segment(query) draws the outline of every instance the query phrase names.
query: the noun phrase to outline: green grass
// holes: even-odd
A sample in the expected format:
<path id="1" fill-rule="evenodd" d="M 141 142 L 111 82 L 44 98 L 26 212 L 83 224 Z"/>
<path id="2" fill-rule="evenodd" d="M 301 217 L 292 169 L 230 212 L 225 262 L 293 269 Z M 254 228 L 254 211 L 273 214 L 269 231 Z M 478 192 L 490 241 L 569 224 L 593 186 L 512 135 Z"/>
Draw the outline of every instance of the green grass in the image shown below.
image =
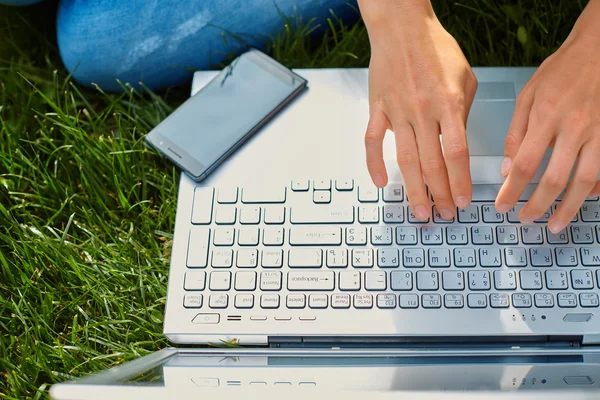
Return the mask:
<path id="1" fill-rule="evenodd" d="M 60 62 L 54 39 L 54 3 L 45 3 L 29 9 L 0 8 L 0 398 L 44 398 L 50 384 L 110 367 L 169 345 L 161 334 L 170 251 L 176 206 L 178 171 L 142 145 L 142 137 L 188 95 L 189 87 L 170 90 L 159 95 L 130 92 L 115 95 L 87 89 L 70 82 Z M 584 4 L 571 0 L 528 0 L 497 3 L 492 0 L 466 0 L 457 3 L 438 1 L 434 5 L 443 24 L 456 36 L 472 65 L 536 65 L 557 48 L 565 38 Z M 316 37 L 307 37 L 314 26 L 305 15 L 304 23 L 293 29 L 291 24 L 267 46 L 270 54 L 290 67 L 367 67 L 369 58 L 368 39 L 362 23 L 342 28 L 335 19 Z"/>

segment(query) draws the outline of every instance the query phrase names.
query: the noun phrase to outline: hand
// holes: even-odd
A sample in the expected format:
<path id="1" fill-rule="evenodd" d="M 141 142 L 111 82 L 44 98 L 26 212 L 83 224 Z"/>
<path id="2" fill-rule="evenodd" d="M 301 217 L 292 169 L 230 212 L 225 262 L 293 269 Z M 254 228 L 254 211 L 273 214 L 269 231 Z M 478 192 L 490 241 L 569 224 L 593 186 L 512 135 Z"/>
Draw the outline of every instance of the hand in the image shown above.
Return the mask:
<path id="1" fill-rule="evenodd" d="M 445 219 L 452 219 L 455 215 L 457 206 L 464 208 L 470 204 L 472 194 L 469 158 L 466 136 L 466 121 L 477 87 L 477 81 L 457 42 L 441 25 L 434 13 L 429 0 L 398 1 L 382 0 L 358 0 L 369 35 L 372 52 L 369 71 L 369 86 L 370 118 L 365 137 L 367 165 L 371 178 L 377 187 L 386 186 L 388 178 L 383 158 L 383 139 L 387 129 L 393 130 L 395 134 L 397 158 L 413 212 L 421 221 L 431 216 L 431 206 L 426 190 L 427 182 L 440 215 Z"/>
<path id="2" fill-rule="evenodd" d="M 563 199 L 548 223 L 549 229 L 555 233 L 561 231 L 573 218 L 588 195 L 597 196 L 600 192 L 600 182 L 596 182 L 600 165 L 600 30 L 597 35 L 581 26 L 580 21 L 585 21 L 584 14 L 593 10 L 593 8 L 584 12 L 569 37 L 555 53 L 545 60 L 519 95 L 514 115 L 505 143 L 505 158 L 501 173 L 507 178 L 496 200 L 496 208 L 503 213 L 513 207 L 537 170 L 548 147 L 552 146 L 553 150 L 548 166 L 531 198 L 523 208 L 519 216 L 523 223 L 530 223 L 544 214 L 567 185 L 574 166 L 574 174 Z M 596 7 L 595 12 L 600 13 L 600 2 L 592 0 Z M 599 13 L 592 24 L 599 18 Z"/>

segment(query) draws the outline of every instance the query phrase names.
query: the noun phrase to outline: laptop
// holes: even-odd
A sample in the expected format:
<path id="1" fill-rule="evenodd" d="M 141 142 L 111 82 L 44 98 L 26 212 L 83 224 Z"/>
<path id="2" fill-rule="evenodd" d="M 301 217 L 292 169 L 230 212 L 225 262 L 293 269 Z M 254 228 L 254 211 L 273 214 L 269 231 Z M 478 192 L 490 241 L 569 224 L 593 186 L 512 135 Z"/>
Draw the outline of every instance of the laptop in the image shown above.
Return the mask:
<path id="1" fill-rule="evenodd" d="M 546 227 L 553 208 L 532 225 L 522 225 L 516 216 L 543 173 L 547 157 L 517 207 L 502 215 L 492 206 L 503 179 L 499 173 L 503 155 L 503 144 L 518 93 L 536 69 L 532 68 L 473 68 L 480 83 L 468 122 L 467 134 L 470 147 L 474 202 L 451 222 L 443 221 L 435 211 L 432 219 L 422 224 L 412 214 L 395 160 L 393 135 L 386 135 L 384 156 L 391 179 L 382 191 L 373 187 L 365 166 L 364 132 L 368 119 L 367 69 L 298 70 L 310 83 L 309 89 L 200 184 L 182 174 L 181 178 L 163 334 L 176 346 L 91 377 L 52 386 L 51 394 L 55 399 L 136 398 L 162 398 L 188 394 L 218 399 L 241 393 L 262 398 L 336 393 L 350 396 L 367 392 L 372 396 L 438 399 L 476 398 L 597 398 L 600 394 L 600 199 L 588 199 L 573 222 L 564 231 L 553 235 Z M 195 73 L 193 94 L 214 76 L 214 72 Z M 242 346 L 231 348 L 196 348 L 200 345 Z"/>

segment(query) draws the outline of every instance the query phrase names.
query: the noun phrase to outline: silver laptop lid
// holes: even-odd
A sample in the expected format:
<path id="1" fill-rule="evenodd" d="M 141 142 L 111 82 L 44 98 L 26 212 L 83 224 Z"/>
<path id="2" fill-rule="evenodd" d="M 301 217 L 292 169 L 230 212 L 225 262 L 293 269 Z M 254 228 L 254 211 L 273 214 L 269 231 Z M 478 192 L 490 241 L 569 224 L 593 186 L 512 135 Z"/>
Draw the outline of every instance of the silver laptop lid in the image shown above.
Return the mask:
<path id="1" fill-rule="evenodd" d="M 56 385 L 51 390 L 52 397 L 59 400 L 76 399 L 113 399 L 194 398 L 229 399 L 233 395 L 266 398 L 304 396 L 323 397 L 327 393 L 334 393 L 346 397 L 358 394 L 385 398 L 392 396 L 407 399 L 426 398 L 432 400 L 483 398 L 489 399 L 502 398 L 521 399 L 548 398 L 590 399 L 600 397 L 600 349 L 535 349 L 491 349 L 476 351 L 461 349 L 443 350 L 433 349 L 361 349 L 357 350 L 313 349 L 248 349 L 244 350 L 194 349 L 168 349 L 80 381 Z"/>

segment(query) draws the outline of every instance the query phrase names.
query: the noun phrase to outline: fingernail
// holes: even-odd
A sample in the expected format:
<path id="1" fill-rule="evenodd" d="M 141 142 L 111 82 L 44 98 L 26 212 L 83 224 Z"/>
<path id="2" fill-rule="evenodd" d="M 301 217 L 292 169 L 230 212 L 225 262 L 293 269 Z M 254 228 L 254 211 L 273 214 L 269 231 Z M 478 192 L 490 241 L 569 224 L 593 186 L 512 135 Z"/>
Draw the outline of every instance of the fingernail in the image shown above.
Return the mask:
<path id="1" fill-rule="evenodd" d="M 448 221 L 453 219 L 454 217 L 453 213 L 449 210 L 447 209 L 443 209 L 439 211 L 440 214 L 443 219 Z"/>
<path id="2" fill-rule="evenodd" d="M 511 208 L 512 207 L 508 204 L 501 204 L 497 207 L 496 208 L 499 213 L 504 213 L 508 212 Z"/>
<path id="3" fill-rule="evenodd" d="M 558 220 L 551 220 L 548 226 L 551 232 L 555 233 L 555 234 L 560 232 L 563 228 L 564 229 L 565 224 L 562 221 Z"/>
<path id="4" fill-rule="evenodd" d="M 425 207 L 421 205 L 415 207 L 415 213 L 416 217 L 420 220 L 426 220 L 429 216 Z M 443 218 L 443 214 L 440 211 L 440 216 L 441 214 Z"/>
<path id="5" fill-rule="evenodd" d="M 463 196 L 459 196 L 455 199 L 455 203 L 459 208 L 463 209 L 467 208 L 469 204 L 469 200 L 467 197 Z"/>
<path id="6" fill-rule="evenodd" d="M 511 158 L 507 157 L 504 157 L 501 168 L 501 175 L 503 176 L 507 176 L 508 173 L 511 166 L 512 162 Z"/>
<path id="7" fill-rule="evenodd" d="M 524 224 L 533 224 L 534 220 L 528 217 L 523 217 L 521 218 L 520 219 L 521 223 Z"/>
<path id="8" fill-rule="evenodd" d="M 373 178 L 373 181 L 376 187 L 380 188 L 384 186 L 384 177 L 380 174 L 375 174 Z"/>

